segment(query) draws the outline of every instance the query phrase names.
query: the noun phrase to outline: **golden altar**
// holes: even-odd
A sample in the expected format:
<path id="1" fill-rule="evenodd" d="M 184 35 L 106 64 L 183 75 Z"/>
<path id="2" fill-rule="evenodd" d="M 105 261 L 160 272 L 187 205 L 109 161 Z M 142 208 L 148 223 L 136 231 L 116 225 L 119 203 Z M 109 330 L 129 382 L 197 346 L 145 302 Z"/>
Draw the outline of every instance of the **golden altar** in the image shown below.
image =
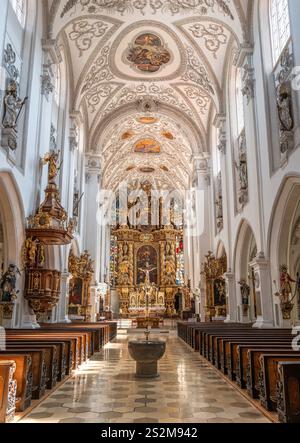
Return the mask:
<path id="1" fill-rule="evenodd" d="M 158 289 L 153 291 L 149 305 L 150 311 L 153 310 L 153 317 L 171 317 L 176 313 L 175 308 L 175 295 L 178 289 L 178 285 L 176 285 L 176 243 L 182 235 L 182 230 L 174 228 L 170 225 L 159 228 L 148 230 L 136 229 L 125 226 L 121 226 L 113 231 L 113 235 L 117 241 L 117 261 L 115 273 L 117 277 L 116 284 L 116 288 L 118 292 L 120 305 L 120 313 L 123 318 L 144 317 L 146 316 L 144 295 L 142 289 L 145 278 L 145 265 L 149 265 L 149 281 L 152 286 Z"/>
<path id="2" fill-rule="evenodd" d="M 147 327 L 149 327 L 155 329 L 159 329 L 160 325 L 160 319 L 158 318 L 144 317 L 140 317 L 136 319 L 137 324 L 137 328 L 140 329 L 147 329 Z"/>

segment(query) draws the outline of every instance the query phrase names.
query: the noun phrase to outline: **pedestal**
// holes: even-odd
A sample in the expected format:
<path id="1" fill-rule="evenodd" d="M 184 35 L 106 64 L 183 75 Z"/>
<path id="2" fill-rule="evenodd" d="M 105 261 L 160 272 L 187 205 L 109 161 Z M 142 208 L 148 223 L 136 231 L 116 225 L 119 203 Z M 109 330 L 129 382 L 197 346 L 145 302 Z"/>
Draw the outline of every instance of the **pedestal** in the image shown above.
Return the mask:
<path id="1" fill-rule="evenodd" d="M 257 320 L 253 327 L 254 328 L 258 328 L 265 329 L 274 327 L 273 310 L 273 300 L 271 283 L 269 261 L 267 261 L 261 252 L 250 265 L 254 270 L 255 282 L 255 286 L 257 309 Z"/>
<path id="2" fill-rule="evenodd" d="M 8 153 L 11 149 L 11 151 L 15 151 L 17 148 L 18 138 L 17 133 L 14 128 L 2 128 L 2 136 L 1 145 Z"/>
<path id="3" fill-rule="evenodd" d="M 224 322 L 227 323 L 236 323 L 238 320 L 238 313 L 236 295 L 236 287 L 235 274 L 231 273 L 227 273 L 225 274 L 224 274 L 226 289 L 226 296 L 227 312 L 227 316 Z"/>
<path id="4" fill-rule="evenodd" d="M 158 368 L 158 364 L 157 360 L 152 362 L 137 362 L 136 365 L 136 377 L 139 378 L 155 378 L 159 377 Z"/>
<path id="5" fill-rule="evenodd" d="M 159 376 L 158 369 L 158 361 L 164 356 L 166 348 L 166 343 L 162 341 L 145 340 L 143 341 L 136 340 L 134 341 L 130 341 L 128 345 L 129 354 L 136 362 L 136 378 L 156 378 Z"/>
<path id="6" fill-rule="evenodd" d="M 33 312 L 29 307 L 27 302 L 25 300 L 24 302 L 24 308 L 22 321 L 21 328 L 24 329 L 40 329 L 40 325 L 37 323 L 37 319 L 35 314 Z"/>

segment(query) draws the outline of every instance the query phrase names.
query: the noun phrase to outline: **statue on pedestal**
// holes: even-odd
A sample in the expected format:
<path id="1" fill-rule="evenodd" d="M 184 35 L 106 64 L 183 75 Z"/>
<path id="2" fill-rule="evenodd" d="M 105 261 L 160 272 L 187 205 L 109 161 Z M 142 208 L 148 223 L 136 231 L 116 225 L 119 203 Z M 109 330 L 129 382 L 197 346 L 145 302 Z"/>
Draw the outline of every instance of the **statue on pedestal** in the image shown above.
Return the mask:
<path id="1" fill-rule="evenodd" d="M 282 264 L 281 268 L 280 281 L 280 288 L 281 302 L 284 303 L 288 303 L 290 300 L 290 295 L 292 294 L 292 290 L 291 283 L 295 283 L 295 280 L 292 279 L 288 272 L 287 266 Z"/>
<path id="2" fill-rule="evenodd" d="M 280 301 L 280 305 L 284 321 L 285 320 L 291 320 L 291 313 L 294 307 L 293 300 L 295 297 L 291 298 L 292 294 L 292 290 L 291 283 L 297 283 L 293 280 L 288 272 L 288 269 L 286 265 L 282 265 L 280 269 L 280 290 L 274 295 L 279 296 Z"/>
<path id="3" fill-rule="evenodd" d="M 59 169 L 57 165 L 59 156 L 59 152 L 51 151 L 52 152 L 46 154 L 43 159 L 43 163 L 44 165 L 48 164 L 48 179 L 49 183 L 53 183 L 58 173 Z"/>
<path id="4" fill-rule="evenodd" d="M 22 100 L 18 96 L 18 91 L 17 93 L 18 88 L 17 81 L 11 80 L 8 85 L 4 99 L 4 112 L 2 124 L 5 129 L 14 129 L 17 133 L 16 129 L 19 116 L 22 109 L 27 99 L 27 97 Z"/>
<path id="5" fill-rule="evenodd" d="M 1 297 L 0 301 L 3 302 L 7 303 L 11 303 L 15 301 L 17 297 L 16 286 L 17 274 L 21 275 L 20 274 L 20 272 L 16 265 L 9 265 L 7 272 L 5 272 L 0 281 L 0 297 Z"/>
<path id="6" fill-rule="evenodd" d="M 243 312 L 244 316 L 247 316 L 249 307 L 250 292 L 251 290 L 250 286 L 247 284 L 246 280 L 243 279 L 237 283 L 240 285 L 240 286 L 242 302 Z"/>

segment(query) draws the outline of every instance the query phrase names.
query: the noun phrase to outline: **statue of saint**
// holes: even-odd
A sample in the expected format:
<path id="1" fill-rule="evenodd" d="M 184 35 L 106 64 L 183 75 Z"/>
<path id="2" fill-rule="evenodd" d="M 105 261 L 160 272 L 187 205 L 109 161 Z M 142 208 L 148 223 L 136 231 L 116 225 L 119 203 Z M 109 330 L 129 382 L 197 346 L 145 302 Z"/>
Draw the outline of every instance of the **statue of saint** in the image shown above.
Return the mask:
<path id="1" fill-rule="evenodd" d="M 17 84 L 14 80 L 11 80 L 8 85 L 4 99 L 4 110 L 3 121 L 2 123 L 4 128 L 16 130 L 17 122 L 21 111 L 27 99 L 27 97 L 22 100 L 18 97 L 17 90 L 18 89 Z"/>
<path id="2" fill-rule="evenodd" d="M 1 301 L 4 302 L 13 302 L 16 298 L 17 297 L 16 286 L 17 274 L 21 275 L 20 274 L 20 272 L 16 265 L 9 265 L 8 271 L 3 275 L 0 281 L 0 289 Z"/>
<path id="3" fill-rule="evenodd" d="M 284 82 L 278 89 L 278 94 L 277 103 L 278 113 L 282 131 L 287 132 L 292 131 L 294 126 L 294 122 L 292 104 L 292 100 L 290 91 L 288 85 Z"/>
<path id="4" fill-rule="evenodd" d="M 240 285 L 242 300 L 242 305 L 246 306 L 249 305 L 250 289 L 250 287 L 244 279 L 237 283 Z"/>
<path id="5" fill-rule="evenodd" d="M 49 182 L 52 182 L 56 177 L 58 173 L 59 168 L 58 168 L 57 164 L 59 156 L 59 153 L 52 151 L 51 152 L 46 154 L 43 159 L 43 163 L 44 165 L 48 164 L 48 178 Z"/>
<path id="6" fill-rule="evenodd" d="M 292 292 L 291 283 L 295 283 L 295 280 L 292 279 L 288 272 L 287 266 L 282 264 L 281 268 L 280 281 L 280 292 L 281 302 L 284 303 L 289 303 L 290 299 L 290 296 Z"/>

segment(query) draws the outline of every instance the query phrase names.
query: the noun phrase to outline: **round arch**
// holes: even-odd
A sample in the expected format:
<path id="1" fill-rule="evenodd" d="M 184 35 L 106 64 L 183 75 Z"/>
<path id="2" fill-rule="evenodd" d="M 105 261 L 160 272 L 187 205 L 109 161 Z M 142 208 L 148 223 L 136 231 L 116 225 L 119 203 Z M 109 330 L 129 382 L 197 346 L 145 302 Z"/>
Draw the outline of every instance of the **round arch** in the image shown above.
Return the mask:
<path id="1" fill-rule="evenodd" d="M 4 269 L 10 264 L 14 264 L 21 268 L 21 252 L 20 254 L 25 237 L 25 229 L 24 225 L 25 215 L 23 206 L 18 187 L 12 175 L 8 172 L 0 172 L 0 206 L 1 218 L 3 226 L 4 246 Z"/>
<path id="2" fill-rule="evenodd" d="M 297 272 L 300 272 L 300 258 L 298 240 L 300 240 L 300 235 L 298 232 L 298 225 L 300 221 L 300 174 L 294 174 L 285 177 L 282 182 L 276 199 L 272 211 L 268 233 L 268 251 L 271 267 L 271 277 L 273 284 L 274 293 L 278 290 L 280 277 L 280 265 L 287 265 L 293 279 L 296 277 Z M 279 325 L 282 321 L 280 317 L 279 301 L 276 297 L 275 302 L 276 323 Z M 292 315 L 292 319 L 298 321 L 300 317 L 296 304 Z"/>
<path id="3" fill-rule="evenodd" d="M 261 302 L 257 293 L 254 287 L 254 271 L 251 264 L 257 255 L 257 245 L 255 236 L 251 226 L 247 220 L 243 219 L 239 227 L 235 244 L 234 263 L 234 271 L 236 282 L 236 288 L 238 312 L 238 316 L 241 321 L 246 323 L 248 322 L 255 321 L 261 314 Z M 242 286 L 244 282 L 246 286 Z M 246 291 L 246 296 L 244 291 Z"/>

